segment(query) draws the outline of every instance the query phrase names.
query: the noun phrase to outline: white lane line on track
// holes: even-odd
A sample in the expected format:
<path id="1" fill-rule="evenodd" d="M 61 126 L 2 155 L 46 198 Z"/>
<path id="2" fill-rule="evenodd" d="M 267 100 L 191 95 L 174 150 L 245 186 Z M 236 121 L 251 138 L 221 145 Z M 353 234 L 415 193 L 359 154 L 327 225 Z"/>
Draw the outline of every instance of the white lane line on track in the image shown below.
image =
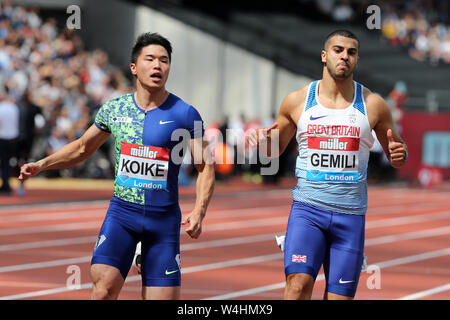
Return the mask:
<path id="1" fill-rule="evenodd" d="M 0 245 L 0 252 L 31 249 L 38 248 L 86 243 L 95 242 L 97 235 L 92 236 L 71 238 L 65 239 L 50 240 L 34 242 Z M 443 235 L 450 233 L 450 225 L 442 227 L 399 234 L 390 235 L 366 239 L 365 246 L 394 242 L 392 241 L 411 240 L 421 238 Z M 213 242 L 214 244 L 207 244 L 211 241 L 200 242 L 189 244 L 184 244 L 181 246 L 182 250 L 190 250 L 187 248 L 198 246 L 198 248 L 205 248 L 219 246 L 215 244 L 230 242 L 230 246 L 234 242 L 238 244 L 253 242 L 264 241 L 265 237 L 268 239 L 275 235 L 255 235 L 256 239 L 261 236 L 261 240 L 250 240 L 246 242 L 239 237 L 235 238 L 215 240 Z M 259 225 L 251 224 L 256 220 L 250 220 L 250 223 L 239 222 L 235 222 L 224 224 L 210 225 L 209 229 L 205 227 L 208 230 L 222 230 L 243 228 L 269 225 L 273 224 L 273 220 L 264 220 L 267 222 Z M 387 218 L 385 223 L 380 222 L 372 228 L 381 227 L 385 227 L 390 225 Z M 394 219 L 396 221 L 391 221 L 393 225 L 408 224 L 407 220 L 398 221 Z M 79 225 L 67 227 L 65 230 L 49 230 L 52 231 L 59 231 L 76 230 Z M 429 215 L 431 220 L 435 220 L 436 216 Z M 418 222 L 413 219 L 412 223 Z"/>
<path id="2" fill-rule="evenodd" d="M 410 256 L 400 258 L 381 262 L 373 264 L 381 268 L 385 268 L 410 263 L 416 262 L 439 257 L 450 255 L 450 248 L 443 249 Z M 246 296 L 259 293 L 285 288 L 285 282 L 277 283 L 254 288 L 233 292 L 226 294 L 210 297 L 201 300 L 223 300 Z M 323 273 L 322 273 L 317 276 L 316 281 L 322 281 L 326 278 Z"/>
<path id="3" fill-rule="evenodd" d="M 22 211 L 30 209 L 40 208 L 43 210 L 47 208 L 57 208 L 69 206 L 74 207 L 94 205 L 108 205 L 110 201 L 109 199 L 105 200 L 88 200 L 64 202 L 41 203 L 10 205 L 0 207 L 0 215 L 6 213 L 6 214 L 13 210 Z M 256 200 L 261 197 L 265 199 L 274 198 L 278 198 L 280 197 L 290 199 L 291 195 L 291 189 L 277 189 L 273 190 L 261 190 L 234 192 L 220 193 L 216 193 L 214 199 L 216 202 L 227 201 L 226 199 L 231 197 L 234 198 L 246 198 L 250 200 Z M 185 197 L 191 197 L 191 195 L 185 195 L 180 192 L 181 205 L 195 202 L 195 195 L 192 193 L 192 199 L 189 198 L 185 199 Z M 112 195 L 112 188 L 111 190 L 111 197 Z"/>
<path id="4" fill-rule="evenodd" d="M 94 206 L 94 207 L 99 206 L 103 206 L 107 207 L 109 203 L 109 200 L 93 200 L 91 201 L 67 202 L 46 203 L 40 204 L 19 205 L 15 205 L 0 207 L 0 215 L 13 213 L 12 212 L 17 210 L 19 214 L 27 210 L 32 210 L 39 209 L 43 210 L 48 209 L 52 209 L 56 208 L 58 209 L 62 207 L 67 208 L 73 210 L 78 208 L 83 209 L 87 207 Z"/>
<path id="5" fill-rule="evenodd" d="M 239 259 L 238 259 L 221 262 L 189 267 L 183 269 L 181 274 L 186 274 L 203 271 L 243 265 L 257 263 L 279 259 L 283 257 L 282 253 L 273 254 Z M 443 249 L 434 251 L 387 261 L 377 263 L 376 265 L 382 268 L 420 261 L 443 256 L 450 255 L 450 248 Z M 88 289 L 92 288 L 92 283 L 84 283 L 78 288 L 62 287 L 25 293 L 0 297 L 0 300 L 15 300 L 48 295 L 65 292 L 83 289 Z M 252 294 L 284 288 L 285 282 L 273 284 L 264 286 L 235 292 L 218 296 L 205 298 L 202 300 L 222 300 L 244 296 Z M 141 275 L 128 277 L 125 282 L 141 281 Z M 319 274 L 315 281 L 324 281 L 324 274 Z"/>
<path id="6" fill-rule="evenodd" d="M 422 298 L 428 296 L 433 295 L 438 293 L 443 292 L 450 290 L 450 283 L 445 285 L 440 286 L 430 289 L 419 292 L 409 295 L 396 299 L 397 300 L 414 300 Z"/>
<path id="7" fill-rule="evenodd" d="M 401 234 L 397 234 L 368 239 L 365 242 L 365 246 L 379 245 L 382 244 L 395 242 L 409 240 L 419 239 L 444 235 L 450 234 L 450 226 L 445 226 L 443 227 L 410 232 Z"/>
<path id="8" fill-rule="evenodd" d="M 93 222 L 86 222 L 70 223 L 41 226 L 36 226 L 4 229 L 0 229 L 0 236 L 26 234 L 35 233 L 56 232 L 73 230 L 94 229 L 100 230 L 101 224 L 98 220 Z M 216 230 L 238 229 L 248 227 L 256 227 L 274 225 L 287 224 L 287 217 L 276 217 L 278 218 L 256 219 L 232 222 L 227 222 L 212 224 L 205 224 L 202 230 L 207 230 L 211 231 Z"/>
<path id="9" fill-rule="evenodd" d="M 239 237 L 220 240 L 208 241 L 185 244 L 181 245 L 180 251 L 184 252 L 197 249 L 219 247 L 241 244 L 259 242 L 271 240 L 274 240 L 273 244 L 275 247 L 275 234 L 264 235 L 260 235 L 244 237 Z M 90 261 L 91 256 L 85 256 L 83 257 L 66 259 L 62 259 L 50 261 L 17 265 L 15 265 L 0 267 L 0 273 L 35 269 L 59 266 L 63 265 L 87 262 Z M 93 239 L 91 238 L 90 242 L 94 243 Z"/>
<path id="10" fill-rule="evenodd" d="M 435 209 L 442 210 L 444 205 L 440 204 L 432 203 L 426 202 L 428 203 L 421 203 L 413 204 L 409 203 L 403 204 L 394 204 L 390 205 L 370 206 L 367 211 L 366 216 L 384 215 L 395 214 L 400 213 L 405 211 L 408 213 L 420 212 L 424 210 L 428 210 Z"/>
<path id="11" fill-rule="evenodd" d="M 42 214 L 36 213 L 20 215 L 8 216 L 0 218 L 2 222 L 25 222 L 36 221 L 61 220 L 81 218 L 88 217 L 101 217 L 105 215 L 106 211 L 101 209 L 91 210 L 87 211 L 85 210 L 79 211 L 46 213 Z"/>
<path id="12" fill-rule="evenodd" d="M 394 226 L 408 224 L 423 222 L 427 221 L 431 221 L 443 219 L 450 218 L 450 211 L 446 210 L 437 212 L 415 215 L 400 217 L 383 219 L 372 221 L 366 221 L 366 229 L 378 228 L 379 227 Z"/>
<path id="13" fill-rule="evenodd" d="M 239 266 L 244 265 L 264 262 L 279 259 L 282 257 L 283 253 L 275 253 L 277 254 L 272 254 L 252 257 L 240 259 L 230 260 L 221 262 L 189 267 L 183 268 L 181 272 L 182 274 L 186 274 L 229 267 Z M 0 300 L 14 300 L 27 298 L 47 295 L 71 291 L 82 289 L 88 289 L 92 288 L 92 283 L 81 284 L 78 289 L 67 287 L 61 287 L 57 288 L 19 294 L 7 296 L 0 297 Z M 132 282 L 141 280 L 141 275 L 127 277 L 126 282 Z"/>
<path id="14" fill-rule="evenodd" d="M 239 244 L 267 241 L 270 240 L 274 240 L 274 247 L 275 245 L 275 235 L 269 234 L 270 235 L 265 234 L 261 235 L 244 237 L 231 238 L 222 240 L 206 241 L 193 243 L 183 244 L 180 248 L 182 252 L 199 249 L 209 248 L 222 247 Z M 28 263 L 10 266 L 0 267 L 0 273 L 7 272 L 19 271 L 52 267 L 61 266 L 78 263 L 89 262 L 92 256 L 86 256 L 77 258 L 63 259 L 41 262 L 32 263 Z M 90 242 L 94 243 L 91 238 Z"/>
<path id="15" fill-rule="evenodd" d="M 20 214 L 2 217 L 1 222 L 19 222 L 36 221 L 59 220 L 64 220 L 68 219 L 81 218 L 86 216 L 91 217 L 103 217 L 106 213 L 106 207 L 93 210 L 69 211 L 63 211 L 48 213 L 34 213 Z M 277 211 L 285 210 L 289 206 L 283 205 L 258 207 L 238 209 L 230 209 L 214 210 L 208 211 L 207 219 L 212 220 L 218 218 L 238 217 L 259 215 L 258 216 L 271 214 Z"/>
<path id="16" fill-rule="evenodd" d="M 66 265 L 81 263 L 88 262 L 91 260 L 91 256 L 84 256 L 86 257 L 81 257 L 65 259 L 61 259 L 57 260 L 41 262 L 16 265 L 0 267 L 0 273 L 10 272 L 44 268 Z"/>
<path id="17" fill-rule="evenodd" d="M 2 229 L 0 231 L 0 236 L 11 235 L 28 234 L 35 233 L 56 232 L 76 230 L 91 229 L 100 229 L 101 223 L 102 222 L 96 221 L 92 222 L 87 222 L 71 223 L 59 224 L 43 226 L 37 226 L 16 228 Z"/>
<path id="18" fill-rule="evenodd" d="M 0 252 L 21 250 L 41 248 L 57 246 L 62 246 L 78 244 L 87 243 L 95 243 L 98 236 L 94 235 L 92 236 L 81 237 L 71 238 L 60 239 L 54 240 L 49 240 L 33 242 L 21 243 L 12 244 L 0 245 Z"/>
<path id="19" fill-rule="evenodd" d="M 384 236 L 374 238 L 366 239 L 365 246 L 370 246 L 391 243 L 401 241 L 419 239 L 449 234 L 450 232 L 450 226 L 416 231 L 407 233 Z M 208 248 L 257 242 L 266 241 L 274 238 L 274 234 L 265 234 L 261 235 L 223 239 L 190 243 L 181 245 L 181 251 L 185 251 L 204 248 Z M 5 251 L 19 249 L 26 249 L 56 245 L 64 245 L 73 244 L 75 243 L 70 243 L 71 239 L 63 240 L 55 240 L 43 241 L 43 243 L 17 244 L 6 245 L 0 246 L 0 252 Z M 74 242 L 80 243 L 87 242 L 94 242 L 96 238 L 94 237 L 87 237 L 73 238 Z M 0 272 L 8 272 L 1 270 L 16 271 L 13 266 L 7 266 L 5 267 L 0 267 Z M 238 225 L 246 229 L 249 226 L 242 223 Z M 23 265 L 17 265 L 18 270 L 23 270 Z M 38 263 L 32 263 L 33 269 L 40 264 Z M 55 261 L 62 261 L 60 265 L 64 265 L 65 259 Z M 227 225 L 233 228 L 237 228 L 237 225 Z"/>

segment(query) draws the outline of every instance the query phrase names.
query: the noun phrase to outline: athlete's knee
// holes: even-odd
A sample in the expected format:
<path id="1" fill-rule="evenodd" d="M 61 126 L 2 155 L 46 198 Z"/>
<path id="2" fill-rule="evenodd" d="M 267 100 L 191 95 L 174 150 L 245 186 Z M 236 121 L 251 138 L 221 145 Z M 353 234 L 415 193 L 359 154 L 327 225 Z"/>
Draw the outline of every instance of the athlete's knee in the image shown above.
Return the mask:
<path id="1" fill-rule="evenodd" d="M 117 299 L 117 295 L 111 287 L 108 287 L 101 284 L 95 284 L 94 283 L 92 293 L 92 297 L 91 295 L 92 300 L 113 300 Z"/>
<path id="2" fill-rule="evenodd" d="M 314 284 L 314 279 L 310 275 L 304 274 L 290 274 L 287 278 L 286 284 L 285 295 L 285 299 L 310 299 L 312 292 Z"/>
<path id="3" fill-rule="evenodd" d="M 119 277 L 114 271 L 107 267 L 97 266 L 99 265 L 93 265 L 91 268 L 91 275 L 93 283 L 93 287 L 91 299 L 96 300 L 108 300 L 117 299 L 119 293 L 124 281 L 121 277 L 119 271 Z"/>

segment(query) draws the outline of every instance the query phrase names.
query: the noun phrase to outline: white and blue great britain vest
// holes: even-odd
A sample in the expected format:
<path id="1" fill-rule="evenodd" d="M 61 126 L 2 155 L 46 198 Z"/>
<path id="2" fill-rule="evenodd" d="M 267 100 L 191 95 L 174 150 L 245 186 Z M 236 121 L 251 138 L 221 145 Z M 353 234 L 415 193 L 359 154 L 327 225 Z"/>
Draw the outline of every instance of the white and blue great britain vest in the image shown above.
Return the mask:
<path id="1" fill-rule="evenodd" d="M 367 168 L 370 150 L 374 142 L 363 96 L 363 86 L 354 81 L 355 92 L 353 102 L 346 109 L 333 109 L 327 108 L 320 104 L 318 97 L 318 87 L 320 80 L 310 83 L 307 97 L 302 114 L 297 125 L 296 137 L 298 144 L 298 154 L 295 173 L 299 183 L 292 190 L 293 200 L 303 202 L 321 209 L 348 214 L 364 215 L 367 209 Z"/>

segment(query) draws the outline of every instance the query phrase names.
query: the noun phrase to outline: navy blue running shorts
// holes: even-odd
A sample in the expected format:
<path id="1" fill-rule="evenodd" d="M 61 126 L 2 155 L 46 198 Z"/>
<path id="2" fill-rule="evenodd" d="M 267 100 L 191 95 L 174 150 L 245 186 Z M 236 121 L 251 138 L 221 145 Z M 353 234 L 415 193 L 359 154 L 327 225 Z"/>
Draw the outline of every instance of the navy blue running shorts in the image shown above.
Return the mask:
<path id="1" fill-rule="evenodd" d="M 125 280 L 132 264 L 137 243 L 141 240 L 141 249 L 142 259 L 141 272 L 143 286 L 180 286 L 181 282 L 180 253 L 180 235 L 181 211 L 178 204 L 166 207 L 135 204 L 113 197 L 111 201 L 98 237 L 94 250 L 91 264 L 105 264 L 115 267 L 120 270 L 121 275 Z"/>
<path id="2" fill-rule="evenodd" d="M 286 277 L 293 273 L 307 273 L 315 280 L 322 265 L 323 265 L 326 282 L 326 291 L 345 296 L 354 297 L 357 287 L 363 262 L 364 252 L 365 222 L 365 216 L 339 213 L 326 210 L 322 210 L 304 203 L 294 201 L 292 205 L 287 228 L 285 243 L 284 257 L 285 273 Z"/>

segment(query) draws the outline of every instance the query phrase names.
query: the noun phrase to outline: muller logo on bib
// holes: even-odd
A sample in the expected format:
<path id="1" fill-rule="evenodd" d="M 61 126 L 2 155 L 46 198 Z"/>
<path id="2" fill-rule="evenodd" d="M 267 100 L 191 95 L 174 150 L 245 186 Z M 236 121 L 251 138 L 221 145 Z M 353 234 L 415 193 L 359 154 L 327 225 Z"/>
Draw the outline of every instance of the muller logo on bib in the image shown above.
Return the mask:
<path id="1" fill-rule="evenodd" d="M 121 147 L 121 151 L 118 170 L 117 174 L 116 183 L 122 186 L 138 188 L 142 189 L 159 190 L 167 188 L 167 178 L 169 163 L 169 150 L 164 148 L 140 145 L 122 142 Z"/>

